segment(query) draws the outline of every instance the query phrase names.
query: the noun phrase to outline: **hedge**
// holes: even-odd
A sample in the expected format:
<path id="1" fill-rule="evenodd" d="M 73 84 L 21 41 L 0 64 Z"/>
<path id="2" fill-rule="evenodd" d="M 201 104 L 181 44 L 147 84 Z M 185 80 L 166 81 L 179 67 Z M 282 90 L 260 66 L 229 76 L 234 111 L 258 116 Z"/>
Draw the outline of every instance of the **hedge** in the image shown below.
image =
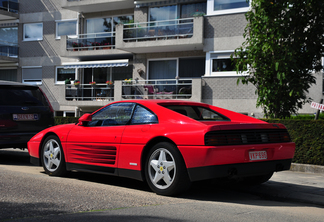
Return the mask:
<path id="1" fill-rule="evenodd" d="M 81 117 L 64 117 L 58 116 L 56 117 L 55 118 L 55 125 L 58 125 L 72 123 L 77 123 L 79 118 Z"/>
<path id="2" fill-rule="evenodd" d="M 271 123 L 281 123 L 285 125 L 288 130 L 292 140 L 296 143 L 296 151 L 293 160 L 294 163 L 308 164 L 319 165 L 324 165 L 324 120 L 298 120 L 288 119 L 284 120 L 280 119 L 261 119 L 264 121 Z"/>
<path id="3" fill-rule="evenodd" d="M 292 139 L 296 144 L 296 151 L 293 160 L 294 163 L 308 164 L 319 165 L 324 165 L 324 120 L 319 119 L 319 120 L 290 119 L 283 120 L 281 119 L 261 119 L 264 121 L 271 123 L 280 123 L 284 124 L 287 128 Z M 55 125 L 70 123 L 74 123 L 78 122 L 78 117 L 55 117 Z"/>

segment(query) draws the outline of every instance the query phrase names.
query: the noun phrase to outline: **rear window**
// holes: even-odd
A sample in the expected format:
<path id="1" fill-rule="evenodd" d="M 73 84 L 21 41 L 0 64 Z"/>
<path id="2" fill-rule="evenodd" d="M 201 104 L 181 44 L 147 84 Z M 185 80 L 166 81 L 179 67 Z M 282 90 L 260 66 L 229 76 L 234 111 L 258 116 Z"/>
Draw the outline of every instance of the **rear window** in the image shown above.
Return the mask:
<path id="1" fill-rule="evenodd" d="M 0 89 L 0 105 L 11 106 L 22 106 L 26 105 L 31 106 L 48 106 L 48 104 L 45 98 L 39 88 L 31 87 L 18 87 L 10 86 L 12 87 L 5 86 L 1 86 Z"/>
<path id="2" fill-rule="evenodd" d="M 199 106 L 195 106 L 175 105 L 161 105 L 166 108 L 167 108 L 184 115 L 196 120 L 201 121 L 229 121 L 230 119 L 225 116 L 218 113 L 213 110 L 209 109 L 205 107 Z"/>

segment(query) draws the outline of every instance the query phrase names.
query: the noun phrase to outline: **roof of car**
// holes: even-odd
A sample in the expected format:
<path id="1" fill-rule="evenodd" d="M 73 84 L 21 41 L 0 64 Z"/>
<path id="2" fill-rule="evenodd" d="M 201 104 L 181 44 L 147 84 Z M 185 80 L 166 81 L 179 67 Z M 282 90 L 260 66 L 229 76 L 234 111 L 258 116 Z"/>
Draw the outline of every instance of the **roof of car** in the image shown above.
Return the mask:
<path id="1" fill-rule="evenodd" d="M 35 87 L 39 87 L 36 85 L 32 85 L 18 82 L 10 81 L 8 81 L 0 80 L 0 85 L 5 86 L 26 86 Z"/>

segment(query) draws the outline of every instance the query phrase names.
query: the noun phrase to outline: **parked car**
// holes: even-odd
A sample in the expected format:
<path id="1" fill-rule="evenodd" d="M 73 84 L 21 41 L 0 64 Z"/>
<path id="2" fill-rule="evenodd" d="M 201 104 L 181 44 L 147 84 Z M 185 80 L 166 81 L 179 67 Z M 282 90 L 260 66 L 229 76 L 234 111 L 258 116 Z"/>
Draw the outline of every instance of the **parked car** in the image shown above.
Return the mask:
<path id="1" fill-rule="evenodd" d="M 296 146 L 291 140 L 286 128 L 281 124 L 270 124 L 254 118 L 210 105 L 201 103 L 172 100 L 126 100 L 109 104 L 91 114 L 84 114 L 76 124 L 61 125 L 49 128 L 39 133 L 28 142 L 28 148 L 32 163 L 43 166 L 46 173 L 55 176 L 60 176 L 71 170 L 101 173 L 136 179 L 146 181 L 153 191 L 161 195 L 174 195 L 186 190 L 192 181 L 230 177 L 245 178 L 254 183 L 261 183 L 269 180 L 275 171 L 289 170 Z"/>
<path id="2" fill-rule="evenodd" d="M 50 104 L 45 95 L 38 86 L 31 85 L 7 81 L 0 81 L 0 148 L 27 148 L 27 142 L 37 133 L 44 129 L 54 125 L 54 113 Z"/>

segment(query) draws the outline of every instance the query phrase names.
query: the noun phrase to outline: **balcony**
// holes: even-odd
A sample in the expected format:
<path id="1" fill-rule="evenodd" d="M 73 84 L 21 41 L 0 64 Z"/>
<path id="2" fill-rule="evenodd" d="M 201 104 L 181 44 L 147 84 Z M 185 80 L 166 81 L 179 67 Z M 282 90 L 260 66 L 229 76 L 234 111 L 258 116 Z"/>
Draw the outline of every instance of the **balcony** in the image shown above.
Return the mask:
<path id="1" fill-rule="evenodd" d="M 61 54 L 67 57 L 72 57 L 82 59 L 82 57 L 97 56 L 95 57 L 101 56 L 103 57 L 111 55 L 127 55 L 131 54 L 124 51 L 117 50 L 115 46 L 115 32 L 110 33 L 104 32 L 102 33 L 94 33 L 82 34 L 70 36 L 62 36 L 61 41 L 66 44 L 62 44 L 63 49 Z"/>
<path id="2" fill-rule="evenodd" d="M 18 50 L 19 52 L 18 44 L 16 43 L 12 43 L 0 40 L 0 63 L 4 63 L 13 62 L 17 63 L 18 61 Z"/>
<path id="3" fill-rule="evenodd" d="M 201 79 L 156 79 L 154 80 L 133 80 L 115 81 L 114 85 L 98 84 L 94 85 L 86 84 L 80 84 L 77 86 L 70 84 L 65 84 L 65 95 L 68 105 L 73 105 L 81 107 L 84 106 L 102 106 L 107 104 L 107 102 L 134 99 L 170 99 L 196 101 L 201 102 Z"/>
<path id="4" fill-rule="evenodd" d="M 134 1 L 132 0 L 68 0 L 64 1 L 63 2 L 62 8 L 63 8 L 74 11 L 85 13 L 89 13 L 105 11 L 110 11 L 117 10 L 134 8 Z"/>
<path id="5" fill-rule="evenodd" d="M 14 20 L 19 18 L 19 13 L 18 15 L 19 9 L 19 5 L 18 0 L 0 0 L 0 21 L 7 20 Z"/>
<path id="6" fill-rule="evenodd" d="M 116 48 L 135 53 L 143 53 L 166 52 L 180 51 L 203 50 L 203 17 L 195 17 L 193 18 L 180 19 L 172 20 L 158 21 L 142 23 L 126 24 L 125 25 L 121 24 L 116 26 Z"/>

